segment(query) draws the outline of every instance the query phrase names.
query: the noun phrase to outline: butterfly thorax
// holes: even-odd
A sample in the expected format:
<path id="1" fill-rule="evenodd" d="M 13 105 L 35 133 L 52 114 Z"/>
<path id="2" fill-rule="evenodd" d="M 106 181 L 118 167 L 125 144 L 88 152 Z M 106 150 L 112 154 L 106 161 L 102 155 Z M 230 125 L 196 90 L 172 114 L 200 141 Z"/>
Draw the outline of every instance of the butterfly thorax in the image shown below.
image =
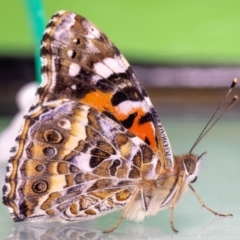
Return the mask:
<path id="1" fill-rule="evenodd" d="M 159 195 L 159 201 L 161 204 L 161 209 L 171 205 L 173 200 L 176 202 L 181 198 L 182 194 L 186 191 L 189 184 L 196 181 L 202 159 L 202 155 L 199 157 L 193 154 L 181 154 L 183 155 L 174 156 L 174 168 L 171 170 L 166 170 L 161 173 L 156 181 L 156 192 L 159 193 L 154 195 Z M 178 195 L 174 200 L 176 194 Z"/>
<path id="2" fill-rule="evenodd" d="M 197 156 L 192 154 L 191 155 L 183 154 L 184 155 L 174 156 L 174 169 L 163 169 L 155 182 L 155 193 L 152 195 L 157 196 L 155 201 L 154 199 L 153 202 L 156 201 L 160 203 L 160 209 L 166 207 L 170 205 L 179 187 L 179 192 L 177 200 L 178 201 L 183 193 L 186 191 L 188 184 L 195 180 L 198 172 L 196 168 L 197 164 Z M 181 181 L 179 181 L 180 179 L 181 177 Z"/>
<path id="3" fill-rule="evenodd" d="M 198 156 L 191 154 L 182 154 L 184 155 L 174 156 L 174 169 L 162 168 L 160 173 L 155 181 L 151 182 L 144 181 L 142 184 L 142 194 L 139 194 L 139 198 L 134 202 L 132 209 L 130 209 L 127 218 L 131 220 L 139 221 L 143 220 L 145 216 L 155 215 L 161 210 L 176 204 L 181 197 L 187 189 L 189 184 L 196 181 L 200 166 L 203 155 Z"/>

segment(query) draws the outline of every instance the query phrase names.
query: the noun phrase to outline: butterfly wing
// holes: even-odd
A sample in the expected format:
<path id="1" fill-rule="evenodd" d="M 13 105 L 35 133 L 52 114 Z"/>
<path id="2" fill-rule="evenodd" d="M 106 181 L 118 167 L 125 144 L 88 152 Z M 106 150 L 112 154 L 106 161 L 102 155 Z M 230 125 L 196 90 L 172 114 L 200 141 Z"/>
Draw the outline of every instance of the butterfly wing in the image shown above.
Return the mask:
<path id="1" fill-rule="evenodd" d="M 147 94 L 140 84 L 132 69 L 126 60 L 119 51 L 107 37 L 95 26 L 85 18 L 76 14 L 64 11 L 60 11 L 53 16 L 46 29 L 42 41 L 41 51 L 42 65 L 42 73 L 43 83 L 39 88 L 37 94 L 40 100 L 31 109 L 53 100 L 67 98 L 75 100 L 94 108 L 98 111 L 102 112 L 120 124 L 147 143 L 154 151 L 158 155 L 163 167 L 173 168 L 173 158 L 169 141 L 163 126 Z"/>
<path id="2" fill-rule="evenodd" d="M 18 138 L 18 148 L 9 163 L 4 190 L 4 203 L 11 208 L 12 215 L 15 217 L 15 221 L 32 220 L 83 220 L 90 219 L 103 214 L 123 208 L 127 204 L 138 187 L 141 180 L 155 180 L 160 167 L 160 161 L 149 145 L 104 114 L 86 105 L 65 99 L 49 102 L 42 107 L 36 108 L 26 116 L 22 131 Z"/>

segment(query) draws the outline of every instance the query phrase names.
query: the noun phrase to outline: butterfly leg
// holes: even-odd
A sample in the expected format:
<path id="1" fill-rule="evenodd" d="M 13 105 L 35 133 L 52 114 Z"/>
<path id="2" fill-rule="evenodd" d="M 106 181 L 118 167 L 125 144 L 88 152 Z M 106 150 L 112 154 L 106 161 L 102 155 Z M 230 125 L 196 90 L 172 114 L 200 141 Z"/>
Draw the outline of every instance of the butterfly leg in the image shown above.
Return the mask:
<path id="1" fill-rule="evenodd" d="M 132 205 L 132 204 L 136 198 L 139 193 L 140 189 L 138 188 L 134 193 L 130 201 L 126 206 L 122 215 L 115 225 L 111 228 L 108 230 L 104 230 L 103 233 L 109 233 L 115 230 L 126 216 L 129 210 Z"/>
<path id="2" fill-rule="evenodd" d="M 181 174 L 180 175 L 178 179 L 177 186 L 177 190 L 174 197 L 171 208 L 170 223 L 172 229 L 176 234 L 178 231 L 174 226 L 174 208 L 179 197 L 179 194 L 182 187 L 183 178 L 183 174 L 185 173 L 183 173 Z"/>
<path id="3" fill-rule="evenodd" d="M 174 232 L 176 233 L 179 231 L 175 229 L 177 228 L 174 227 L 174 206 L 172 206 L 171 209 L 170 222 L 171 227 Z"/>
<path id="4" fill-rule="evenodd" d="M 202 207 L 203 207 L 214 214 L 218 216 L 226 217 L 229 216 L 234 216 L 231 214 L 222 214 L 217 212 L 213 210 L 207 206 L 205 205 L 203 201 L 199 195 L 191 185 L 189 185 L 190 188 L 193 192 L 196 197 L 200 203 Z"/>
<path id="5" fill-rule="evenodd" d="M 144 194 L 143 187 L 141 187 L 140 189 L 141 193 L 140 191 L 142 205 L 143 211 L 145 211 L 146 212 L 148 208 L 146 198 Z"/>

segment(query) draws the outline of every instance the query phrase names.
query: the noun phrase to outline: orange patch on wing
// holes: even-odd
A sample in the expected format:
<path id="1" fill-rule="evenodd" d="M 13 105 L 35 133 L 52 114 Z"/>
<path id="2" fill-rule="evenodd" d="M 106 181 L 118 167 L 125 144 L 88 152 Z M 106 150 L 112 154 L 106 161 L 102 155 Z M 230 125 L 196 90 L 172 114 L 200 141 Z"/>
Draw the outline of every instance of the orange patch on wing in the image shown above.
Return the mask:
<path id="1" fill-rule="evenodd" d="M 92 107 L 101 112 L 106 110 L 112 112 L 114 112 L 114 109 L 111 103 L 112 93 L 104 93 L 97 90 L 95 91 L 90 93 L 85 96 L 84 98 L 80 99 L 80 102 Z"/>
<path id="2" fill-rule="evenodd" d="M 151 122 L 143 123 L 145 124 L 139 125 L 138 122 L 139 118 L 136 118 L 132 126 L 129 130 L 130 132 L 134 133 L 140 138 L 144 141 L 145 141 L 146 137 L 149 140 L 151 148 L 154 150 L 157 150 L 157 145 L 155 137 L 155 132 L 153 126 Z"/>
<path id="3" fill-rule="evenodd" d="M 128 130 L 132 133 L 137 136 L 144 141 L 145 141 L 146 137 L 148 139 L 150 143 L 150 147 L 155 151 L 157 151 L 157 144 L 155 136 L 155 131 L 154 126 L 152 122 L 147 122 L 143 124 L 139 124 L 139 119 L 147 113 L 141 108 L 133 108 L 132 111 L 127 114 L 119 113 L 115 111 L 115 117 L 121 121 L 125 120 L 130 114 L 138 112 L 136 113 L 138 113 L 132 125 Z"/>
<path id="4" fill-rule="evenodd" d="M 139 119 L 147 113 L 141 108 L 134 108 L 132 112 L 129 114 L 136 112 L 138 113 L 132 125 L 128 130 L 140 138 L 141 138 L 144 142 L 146 138 L 148 139 L 150 143 L 150 147 L 155 151 L 157 151 L 157 145 L 156 141 L 155 134 L 154 126 L 152 122 L 147 122 L 143 124 L 139 124 Z M 125 117 L 126 119 L 126 114 Z"/>
<path id="5" fill-rule="evenodd" d="M 132 111 L 127 114 L 122 113 L 118 112 L 112 104 L 111 101 L 112 97 L 112 93 L 104 93 L 97 90 L 93 92 L 88 94 L 82 99 L 80 101 L 85 104 L 92 107 L 101 112 L 106 111 L 106 110 L 112 113 L 119 121 L 123 121 L 128 118 L 129 115 L 136 112 L 138 113 L 132 125 L 128 130 L 132 133 L 140 138 L 141 138 L 144 142 L 146 138 L 150 141 L 150 146 L 153 150 L 157 152 L 157 144 L 155 136 L 155 131 L 154 126 L 152 122 L 147 122 L 143 124 L 139 124 L 139 119 L 147 113 L 141 108 L 132 108 Z"/>

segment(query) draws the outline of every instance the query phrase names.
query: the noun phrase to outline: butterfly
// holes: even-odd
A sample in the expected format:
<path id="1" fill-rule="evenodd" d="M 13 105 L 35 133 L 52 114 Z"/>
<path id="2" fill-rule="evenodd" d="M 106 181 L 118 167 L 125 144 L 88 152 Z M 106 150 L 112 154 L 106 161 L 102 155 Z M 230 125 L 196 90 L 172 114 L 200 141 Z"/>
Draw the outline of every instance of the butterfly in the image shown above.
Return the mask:
<path id="1" fill-rule="evenodd" d="M 24 118 L 24 123 L 16 140 L 17 145 L 11 149 L 12 155 L 8 164 L 5 184 L 3 188 L 3 202 L 9 209 L 14 221 L 81 221 L 95 218 L 116 210 L 123 210 L 121 218 L 108 232 L 114 230 L 124 218 L 135 221 L 141 221 L 147 216 L 155 215 L 164 208 L 171 208 L 171 228 L 176 232 L 173 219 L 174 207 L 189 185 L 203 206 L 214 213 L 218 214 L 204 205 L 200 198 L 190 184 L 196 180 L 205 152 L 199 156 L 190 153 L 177 156 L 173 156 L 167 134 L 147 94 L 127 61 L 111 41 L 93 24 L 83 17 L 74 13 L 65 11 L 58 11 L 52 18 L 46 28 L 41 42 L 42 82 L 37 91 L 36 96 L 37 100 L 31 107 L 28 113 Z"/>

